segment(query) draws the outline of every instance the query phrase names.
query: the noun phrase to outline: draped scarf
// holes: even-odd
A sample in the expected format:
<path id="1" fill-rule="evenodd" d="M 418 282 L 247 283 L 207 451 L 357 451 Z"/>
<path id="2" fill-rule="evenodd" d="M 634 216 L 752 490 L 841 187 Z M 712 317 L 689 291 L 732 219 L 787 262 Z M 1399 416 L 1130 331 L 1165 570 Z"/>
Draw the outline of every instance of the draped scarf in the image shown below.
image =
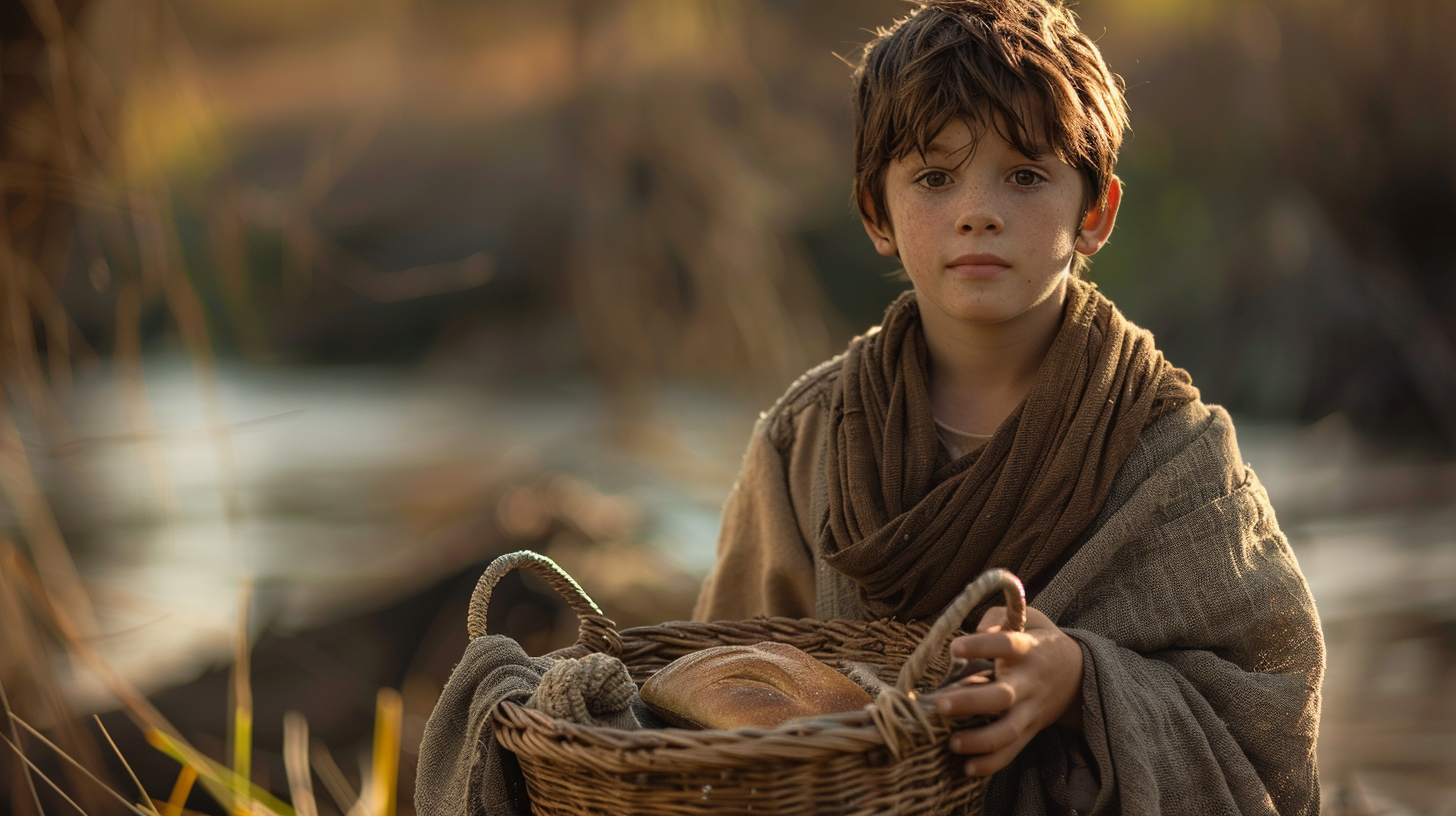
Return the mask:
<path id="1" fill-rule="evenodd" d="M 831 393 L 825 456 L 828 496 L 819 532 L 819 550 L 829 565 L 854 580 L 868 617 L 913 620 L 935 616 L 974 577 L 988 568 L 1007 567 L 1029 584 L 1073 552 L 1097 516 L 1117 474 L 1147 423 L 1198 398 L 1187 372 L 1172 366 L 1155 347 L 1151 333 L 1130 323 L 1091 283 L 1071 278 L 1062 323 L 1024 401 L 1006 418 L 983 447 L 944 465 L 930 403 L 927 373 L 928 354 L 914 292 L 906 292 L 890 307 L 880 328 L 852 342 Z"/>

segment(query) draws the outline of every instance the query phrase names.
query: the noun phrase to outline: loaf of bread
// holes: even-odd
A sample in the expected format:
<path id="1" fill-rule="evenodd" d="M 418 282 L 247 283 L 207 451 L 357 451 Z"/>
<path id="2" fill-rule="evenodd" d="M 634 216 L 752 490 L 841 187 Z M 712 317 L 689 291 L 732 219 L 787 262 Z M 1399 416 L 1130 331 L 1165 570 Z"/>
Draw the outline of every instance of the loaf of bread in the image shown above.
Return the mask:
<path id="1" fill-rule="evenodd" d="M 672 662 L 652 676 L 641 688 L 641 698 L 648 707 L 672 724 L 686 728 L 729 729 L 744 727 L 773 728 L 791 719 L 854 710 L 871 703 L 869 694 L 842 674 L 791 645 L 765 641 L 752 646 L 724 646 L 697 651 Z"/>

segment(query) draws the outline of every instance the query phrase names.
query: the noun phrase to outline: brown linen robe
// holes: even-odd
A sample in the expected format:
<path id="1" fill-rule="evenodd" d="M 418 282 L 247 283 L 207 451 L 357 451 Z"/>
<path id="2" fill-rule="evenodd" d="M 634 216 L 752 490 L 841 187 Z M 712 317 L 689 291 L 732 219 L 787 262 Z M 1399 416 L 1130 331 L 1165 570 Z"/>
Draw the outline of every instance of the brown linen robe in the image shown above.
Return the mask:
<path id="1" fill-rule="evenodd" d="M 1031 602 L 1083 646 L 1084 737 L 1056 726 L 1035 737 L 1014 763 L 993 778 L 986 812 L 1025 814 L 1317 814 L 1319 793 L 1314 751 L 1324 654 L 1318 619 L 1308 589 L 1256 476 L 1242 461 L 1227 412 L 1197 400 L 1149 424 L 1120 470 L 1097 520 L 1069 560 L 1032 591 Z M 856 586 L 821 560 L 814 544 L 827 490 L 822 462 L 829 393 L 841 366 L 837 357 L 803 376 L 757 424 L 737 483 L 725 507 L 716 567 L 703 586 L 694 615 L 699 620 L 745 619 L 757 615 L 859 619 L 863 613 Z M 1099 781 L 1088 796 L 1075 768 L 1089 764 Z"/>

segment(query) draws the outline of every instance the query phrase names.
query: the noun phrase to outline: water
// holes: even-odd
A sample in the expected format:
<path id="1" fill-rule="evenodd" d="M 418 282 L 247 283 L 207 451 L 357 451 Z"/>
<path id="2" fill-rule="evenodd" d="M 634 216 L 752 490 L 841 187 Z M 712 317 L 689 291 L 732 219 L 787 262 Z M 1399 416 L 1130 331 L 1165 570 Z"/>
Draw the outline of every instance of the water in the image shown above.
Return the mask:
<path id="1" fill-rule="evenodd" d="M 148 365 L 148 399 L 157 437 L 140 445 L 126 422 L 127 411 L 108 381 L 82 382 L 75 401 L 77 431 L 85 442 L 73 462 L 33 451 L 98 609 L 103 654 L 127 677 L 147 691 L 178 683 L 228 656 L 237 621 L 239 584 L 251 576 L 255 589 L 251 628 L 299 629 L 390 602 L 507 547 L 480 530 L 494 523 L 503 486 L 537 483 L 549 473 L 573 474 L 589 509 L 643 509 L 630 535 L 673 573 L 696 581 L 712 563 L 719 507 L 730 485 L 755 413 L 690 389 L 665 391 L 657 436 L 636 447 L 614 444 L 604 432 L 600 399 L 585 382 L 561 382 L 527 391 L 491 391 L 379 370 L 222 370 L 219 375 L 227 446 L 211 435 L 197 384 L 184 364 L 162 359 Z M 109 698 L 83 673 L 69 692 L 82 709 L 105 707 Z M 228 513 L 230 493 L 239 513 Z"/>

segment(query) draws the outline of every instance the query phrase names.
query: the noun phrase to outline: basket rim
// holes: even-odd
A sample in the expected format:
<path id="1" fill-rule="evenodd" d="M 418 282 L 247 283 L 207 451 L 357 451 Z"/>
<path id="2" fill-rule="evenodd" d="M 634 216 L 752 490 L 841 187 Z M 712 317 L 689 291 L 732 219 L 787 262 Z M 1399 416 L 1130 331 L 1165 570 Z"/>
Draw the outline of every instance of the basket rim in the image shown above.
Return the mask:
<path id="1" fill-rule="evenodd" d="M 576 762 L 614 773 L 671 772 L 684 765 L 725 769 L 772 764 L 817 762 L 847 755 L 886 752 L 886 763 L 896 762 L 867 709 L 788 722 L 774 729 L 697 730 L 674 728 L 629 731 L 562 721 L 516 703 L 502 702 L 491 713 L 497 740 L 524 761 Z M 934 730 L 915 741 L 922 747 L 947 742 L 952 726 L 936 717 Z"/>
<path id="2" fill-rule="evenodd" d="M 757 615 L 742 619 L 725 619 L 709 621 L 677 620 L 620 629 L 620 634 L 638 636 L 674 629 L 732 630 L 750 624 L 773 629 L 789 629 L 825 632 L 831 634 L 852 630 L 891 630 L 899 634 L 913 634 L 920 636 L 931 627 L 929 622 L 919 620 L 902 621 L 891 618 L 872 620 L 857 620 L 841 618 L 827 619 L 818 619 L 810 617 L 798 617 Z"/>
<path id="3" fill-rule="evenodd" d="M 622 646 L 619 657 L 631 670 L 633 661 L 651 650 L 667 646 L 689 649 L 705 648 L 697 639 L 707 634 L 723 645 L 737 645 L 768 641 L 789 643 L 807 651 L 806 647 L 795 640 L 810 636 L 821 637 L 824 645 L 839 644 L 858 638 L 881 642 L 890 648 L 869 651 L 904 661 L 931 626 L 921 621 L 904 622 L 891 619 L 864 621 L 842 619 L 822 620 L 776 616 L 756 616 L 742 620 L 696 621 L 672 621 L 620 630 Z M 547 657 L 573 657 L 593 651 L 580 643 L 550 652 Z"/>

